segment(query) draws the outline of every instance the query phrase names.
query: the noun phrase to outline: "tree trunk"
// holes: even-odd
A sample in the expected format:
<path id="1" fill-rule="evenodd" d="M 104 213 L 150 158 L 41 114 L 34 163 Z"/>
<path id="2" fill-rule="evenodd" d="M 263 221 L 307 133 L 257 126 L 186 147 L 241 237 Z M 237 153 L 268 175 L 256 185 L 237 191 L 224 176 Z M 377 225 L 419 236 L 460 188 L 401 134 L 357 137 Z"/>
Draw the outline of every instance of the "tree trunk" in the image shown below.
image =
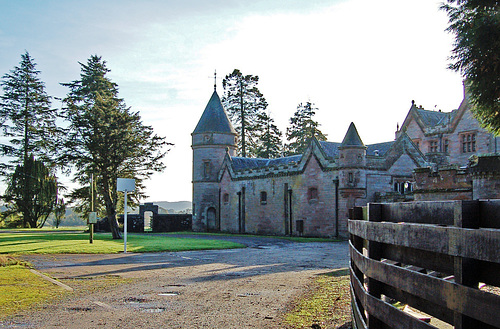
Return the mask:
<path id="1" fill-rule="evenodd" d="M 103 197 L 105 202 L 106 210 L 108 221 L 112 235 L 113 239 L 121 239 L 122 237 L 116 216 L 116 208 L 114 203 L 113 202 L 109 192 L 109 186 L 104 186 L 103 189 Z M 108 184 L 107 183 L 105 177 L 104 180 L 104 185 Z"/>

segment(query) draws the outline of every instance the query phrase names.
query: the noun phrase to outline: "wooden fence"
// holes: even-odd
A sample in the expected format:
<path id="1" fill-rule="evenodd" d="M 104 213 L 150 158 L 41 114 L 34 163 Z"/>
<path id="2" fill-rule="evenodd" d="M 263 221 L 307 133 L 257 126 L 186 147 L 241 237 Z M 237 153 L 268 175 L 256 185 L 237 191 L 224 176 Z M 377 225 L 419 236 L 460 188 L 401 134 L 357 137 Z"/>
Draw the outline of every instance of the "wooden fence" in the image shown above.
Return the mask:
<path id="1" fill-rule="evenodd" d="M 500 328 L 500 200 L 486 201 L 453 201 L 370 204 L 365 208 L 358 207 L 351 209 L 349 222 L 351 287 L 353 316 L 353 328 L 452 328 L 469 329 Z"/>

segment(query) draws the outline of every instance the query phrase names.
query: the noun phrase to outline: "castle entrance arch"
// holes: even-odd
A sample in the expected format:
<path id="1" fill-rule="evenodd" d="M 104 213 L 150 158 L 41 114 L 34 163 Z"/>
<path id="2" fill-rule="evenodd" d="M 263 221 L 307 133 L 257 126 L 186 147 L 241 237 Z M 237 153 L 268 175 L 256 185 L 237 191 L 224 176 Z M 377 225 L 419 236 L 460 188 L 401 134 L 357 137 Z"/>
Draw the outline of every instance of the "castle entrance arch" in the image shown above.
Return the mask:
<path id="1" fill-rule="evenodd" d="M 213 207 L 211 207 L 207 209 L 207 227 L 208 231 L 215 231 L 217 230 L 216 215 L 216 209 Z"/>

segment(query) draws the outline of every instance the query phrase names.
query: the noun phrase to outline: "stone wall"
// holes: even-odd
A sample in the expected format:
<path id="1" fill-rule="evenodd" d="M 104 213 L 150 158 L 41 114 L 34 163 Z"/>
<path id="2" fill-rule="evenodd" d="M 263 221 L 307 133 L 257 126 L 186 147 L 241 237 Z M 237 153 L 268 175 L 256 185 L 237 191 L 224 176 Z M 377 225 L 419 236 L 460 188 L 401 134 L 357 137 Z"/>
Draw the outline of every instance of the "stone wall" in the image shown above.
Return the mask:
<path id="1" fill-rule="evenodd" d="M 473 199 L 500 199 L 500 155 L 496 154 L 491 155 L 485 155 L 472 159 L 470 167 L 470 173 L 472 178 L 473 192 Z"/>

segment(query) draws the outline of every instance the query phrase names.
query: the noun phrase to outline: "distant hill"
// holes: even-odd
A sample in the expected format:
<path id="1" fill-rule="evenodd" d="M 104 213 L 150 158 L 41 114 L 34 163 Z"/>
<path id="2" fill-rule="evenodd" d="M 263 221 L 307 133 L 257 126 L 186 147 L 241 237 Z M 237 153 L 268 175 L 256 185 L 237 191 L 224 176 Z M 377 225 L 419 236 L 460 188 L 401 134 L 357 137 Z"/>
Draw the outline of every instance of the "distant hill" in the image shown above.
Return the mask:
<path id="1" fill-rule="evenodd" d="M 171 211 L 169 210 L 173 210 L 175 213 L 179 213 L 180 211 L 184 211 L 187 209 L 192 209 L 192 202 L 190 201 L 180 201 L 176 202 L 160 201 L 153 201 L 152 203 L 156 205 L 169 211 L 169 214 Z"/>

